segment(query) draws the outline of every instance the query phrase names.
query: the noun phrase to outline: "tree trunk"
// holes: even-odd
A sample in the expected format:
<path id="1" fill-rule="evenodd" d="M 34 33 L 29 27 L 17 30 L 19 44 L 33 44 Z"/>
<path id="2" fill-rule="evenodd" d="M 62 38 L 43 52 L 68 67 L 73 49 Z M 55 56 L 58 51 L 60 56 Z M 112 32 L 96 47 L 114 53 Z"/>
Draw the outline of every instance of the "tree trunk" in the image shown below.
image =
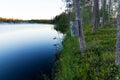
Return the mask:
<path id="1" fill-rule="evenodd" d="M 78 29 L 79 33 L 79 37 L 80 47 L 81 52 L 84 52 L 86 49 L 86 45 L 84 37 L 82 25 L 81 16 L 81 12 L 79 0 L 73 0 L 75 10 L 76 18 L 77 22 L 78 20 L 78 27 L 79 31 Z"/>
<path id="2" fill-rule="evenodd" d="M 118 9 L 117 22 L 117 36 L 116 49 L 116 62 L 115 60 L 116 64 L 116 65 L 120 65 L 120 0 L 119 0 L 118 5 Z"/>
<path id="3" fill-rule="evenodd" d="M 108 10 L 108 23 L 110 23 L 111 13 L 111 4 L 112 6 L 111 0 L 109 0 L 109 3 L 108 7 L 109 5 Z"/>
<path id="4" fill-rule="evenodd" d="M 105 18 L 106 6 L 106 0 L 103 0 L 103 5 L 102 10 L 103 8 L 102 15 L 102 27 L 104 27 Z"/>
<path id="5" fill-rule="evenodd" d="M 97 30 L 99 22 L 99 0 L 94 0 L 93 13 L 93 32 L 95 32 Z"/>

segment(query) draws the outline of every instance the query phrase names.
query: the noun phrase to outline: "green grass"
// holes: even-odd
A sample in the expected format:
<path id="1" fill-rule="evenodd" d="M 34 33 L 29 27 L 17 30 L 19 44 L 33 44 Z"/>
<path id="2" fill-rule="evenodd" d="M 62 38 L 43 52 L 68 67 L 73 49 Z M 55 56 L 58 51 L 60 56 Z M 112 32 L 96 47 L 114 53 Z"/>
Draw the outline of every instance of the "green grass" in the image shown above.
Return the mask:
<path id="1" fill-rule="evenodd" d="M 58 61 L 56 63 L 57 68 L 56 66 L 54 77 L 54 80 L 120 80 L 120 70 L 115 65 L 115 53 L 116 35 L 116 27 L 110 27 L 108 26 L 104 28 L 98 28 L 98 29 L 94 34 L 92 31 L 92 27 L 88 26 L 85 26 L 84 29 L 85 38 L 87 46 L 87 50 L 86 52 L 81 54 L 79 50 L 80 49 L 79 47 L 78 38 L 76 37 L 71 37 L 69 30 L 67 33 L 67 35 L 64 40 L 63 45 L 64 49 L 60 52 Z"/>

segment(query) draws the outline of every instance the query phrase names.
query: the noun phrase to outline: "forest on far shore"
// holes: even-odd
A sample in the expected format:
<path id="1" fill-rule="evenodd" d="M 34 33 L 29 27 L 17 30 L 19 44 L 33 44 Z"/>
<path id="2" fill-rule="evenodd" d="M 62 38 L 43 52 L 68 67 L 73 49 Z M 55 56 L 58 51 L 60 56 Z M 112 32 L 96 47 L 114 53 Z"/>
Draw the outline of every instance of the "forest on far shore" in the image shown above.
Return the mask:
<path id="1" fill-rule="evenodd" d="M 25 20 L 12 18 L 6 18 L 0 17 L 0 23 L 41 23 L 52 24 L 53 22 L 53 20 L 41 19 L 37 19 Z"/>

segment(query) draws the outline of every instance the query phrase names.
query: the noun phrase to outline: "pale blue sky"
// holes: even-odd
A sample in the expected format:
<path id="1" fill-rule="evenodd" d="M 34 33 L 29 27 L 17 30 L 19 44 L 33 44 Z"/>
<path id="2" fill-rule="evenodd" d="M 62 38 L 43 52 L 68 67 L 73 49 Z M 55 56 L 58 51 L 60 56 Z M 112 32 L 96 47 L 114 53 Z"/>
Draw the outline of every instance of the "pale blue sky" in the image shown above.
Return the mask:
<path id="1" fill-rule="evenodd" d="M 0 17 L 14 18 L 27 19 L 50 19 L 64 11 L 64 2 L 63 4 L 62 0 L 0 0 Z"/>

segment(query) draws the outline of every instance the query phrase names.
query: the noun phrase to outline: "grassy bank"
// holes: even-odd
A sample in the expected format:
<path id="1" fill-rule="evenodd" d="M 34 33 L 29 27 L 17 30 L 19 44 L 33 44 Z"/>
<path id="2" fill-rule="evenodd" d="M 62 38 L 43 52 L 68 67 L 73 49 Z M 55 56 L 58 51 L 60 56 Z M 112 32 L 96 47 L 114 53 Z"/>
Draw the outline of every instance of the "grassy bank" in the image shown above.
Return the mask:
<path id="1" fill-rule="evenodd" d="M 120 80 L 120 71 L 115 65 L 115 53 L 116 35 L 116 27 L 111 27 L 107 26 L 104 28 L 99 28 L 94 34 L 92 31 L 92 27 L 90 26 L 85 26 L 84 29 L 85 38 L 87 46 L 87 50 L 85 53 L 81 54 L 79 50 L 79 46 L 78 39 L 77 37 L 71 37 L 70 33 L 68 30 L 66 38 L 64 39 L 63 46 L 64 48 L 59 55 L 59 59 L 56 63 L 57 67 L 55 71 L 54 80 Z"/>

